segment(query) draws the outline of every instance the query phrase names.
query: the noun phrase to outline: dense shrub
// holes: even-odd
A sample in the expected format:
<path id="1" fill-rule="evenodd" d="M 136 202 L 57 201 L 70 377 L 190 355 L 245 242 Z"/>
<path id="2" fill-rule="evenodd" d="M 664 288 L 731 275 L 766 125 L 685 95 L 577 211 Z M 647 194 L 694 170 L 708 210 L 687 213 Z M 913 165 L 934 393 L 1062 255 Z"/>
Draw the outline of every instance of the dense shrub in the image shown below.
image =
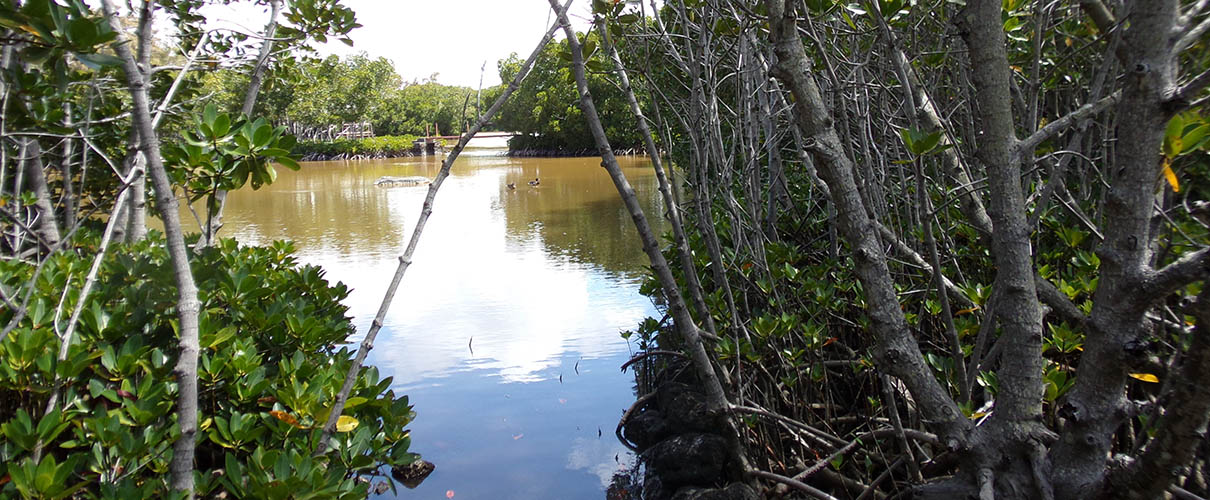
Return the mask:
<path id="1" fill-rule="evenodd" d="M 226 495 L 238 498 L 366 498 L 369 484 L 357 478 L 376 475 L 382 466 L 412 463 L 418 456 L 408 452 L 410 440 L 405 427 L 414 416 L 406 396 L 396 396 L 373 367 L 362 369 L 328 453 L 311 457 L 331 403 L 341 386 L 353 353 L 342 345 L 354 331 L 341 301 L 349 294 L 344 284 L 328 284 L 319 267 L 298 265 L 290 243 L 278 242 L 268 247 L 240 247 L 230 239 L 192 256 L 201 304 L 201 352 L 198 369 L 200 422 L 196 460 L 197 492 L 200 496 Z M 177 434 L 175 402 L 176 293 L 162 237 L 155 234 L 140 244 L 112 248 L 103 260 L 96 285 L 83 308 L 79 327 L 63 361 L 56 361 L 60 337 L 77 300 L 97 239 L 85 236 L 77 250 L 52 254 L 41 267 L 15 260 L 0 261 L 0 286 L 13 289 L 23 283 L 35 282 L 27 315 L 0 345 L 0 497 L 51 498 L 151 498 L 168 496 L 168 468 Z M 44 411 L 51 392 L 61 391 L 60 405 L 49 413 Z M 14 311 L 0 309 L 0 324 L 8 324 Z M 45 454 L 38 463 L 33 456 L 41 443 Z"/>
<path id="2" fill-rule="evenodd" d="M 411 156 L 413 143 L 418 137 L 410 135 L 401 136 L 382 136 L 358 139 L 341 139 L 329 142 L 319 141 L 302 141 L 295 146 L 292 153 L 307 160 L 319 159 L 363 157 L 372 158 Z"/>

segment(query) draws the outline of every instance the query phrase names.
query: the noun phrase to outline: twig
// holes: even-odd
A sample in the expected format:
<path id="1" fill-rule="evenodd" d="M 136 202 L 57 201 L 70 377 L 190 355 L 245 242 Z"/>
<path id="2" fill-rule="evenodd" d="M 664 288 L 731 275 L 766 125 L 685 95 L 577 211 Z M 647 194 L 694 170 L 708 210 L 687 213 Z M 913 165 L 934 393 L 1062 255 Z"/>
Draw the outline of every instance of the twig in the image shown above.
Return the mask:
<path id="1" fill-rule="evenodd" d="M 824 500 L 838 500 L 837 498 L 796 479 L 783 476 L 775 473 L 757 470 L 750 470 L 749 474 L 757 477 L 774 481 L 791 486 L 800 490 L 817 499 Z"/>
<path id="2" fill-rule="evenodd" d="M 866 439 L 875 439 L 888 436 L 894 436 L 898 434 L 897 430 L 893 428 L 885 428 L 871 431 L 862 434 L 855 438 L 847 444 L 834 452 L 827 457 L 819 460 L 815 464 L 794 476 L 795 479 L 803 480 L 829 464 L 835 458 L 845 454 L 859 446 Z M 933 444 L 940 444 L 939 438 L 934 434 L 913 429 L 902 428 L 904 437 L 924 441 Z"/>
<path id="3" fill-rule="evenodd" d="M 621 371 L 625 372 L 627 368 L 633 364 L 653 355 L 666 355 L 678 357 L 684 359 L 688 359 L 688 356 L 678 351 L 660 350 L 649 350 L 635 356 L 621 365 Z"/>

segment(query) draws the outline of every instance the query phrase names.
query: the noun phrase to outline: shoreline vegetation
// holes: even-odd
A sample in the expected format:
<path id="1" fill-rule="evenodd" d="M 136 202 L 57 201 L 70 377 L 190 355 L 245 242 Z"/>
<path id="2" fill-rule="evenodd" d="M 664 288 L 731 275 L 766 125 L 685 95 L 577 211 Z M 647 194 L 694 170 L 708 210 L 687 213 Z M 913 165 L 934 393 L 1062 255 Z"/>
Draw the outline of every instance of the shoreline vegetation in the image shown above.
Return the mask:
<path id="1" fill-rule="evenodd" d="M 334 141 L 300 141 L 291 152 L 302 161 L 320 161 L 387 158 L 415 156 L 419 154 L 414 148 L 413 143 L 419 137 L 412 135 L 401 135 L 399 136 L 383 136 L 354 139 L 338 139 Z"/>
<path id="2" fill-rule="evenodd" d="M 340 139 L 333 141 L 300 141 L 291 152 L 302 161 L 331 161 L 400 158 L 423 156 L 424 152 L 414 147 L 414 143 L 419 137 L 412 135 L 383 136 L 355 139 Z M 506 157 L 583 157 L 598 156 L 599 152 L 594 148 L 568 148 L 564 147 L 514 148 L 510 145 Z M 627 156 L 645 154 L 641 148 L 617 148 L 612 152 L 618 156 Z"/>

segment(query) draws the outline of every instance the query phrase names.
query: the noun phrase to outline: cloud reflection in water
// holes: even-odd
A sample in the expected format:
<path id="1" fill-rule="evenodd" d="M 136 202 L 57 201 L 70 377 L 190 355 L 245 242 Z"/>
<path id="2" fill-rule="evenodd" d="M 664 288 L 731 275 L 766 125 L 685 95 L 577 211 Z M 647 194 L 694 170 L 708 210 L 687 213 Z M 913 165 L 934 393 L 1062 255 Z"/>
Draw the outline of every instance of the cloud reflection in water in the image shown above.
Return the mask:
<path id="1" fill-rule="evenodd" d="M 630 376 L 616 370 L 629 354 L 629 346 L 617 335 L 656 311 L 637 291 L 645 259 L 630 221 L 598 159 L 518 159 L 474 155 L 460 160 L 439 194 L 416 254 L 368 360 L 385 376 L 395 376 L 394 390 L 410 394 L 420 416 L 413 425 L 413 449 L 439 465 L 435 473 L 419 489 L 399 493 L 405 499 L 457 490 L 459 498 L 584 497 L 603 492 L 625 451 L 611 435 L 619 414 L 632 400 Z M 243 243 L 263 243 L 277 239 L 294 239 L 302 262 L 323 266 L 330 280 L 340 280 L 353 289 L 348 302 L 360 340 L 377 310 L 426 194 L 425 187 L 382 188 L 371 185 L 379 176 L 433 175 L 440 164 L 434 158 L 306 165 L 298 172 L 282 171 L 277 183 L 256 192 L 240 191 L 230 197 L 226 224 Z M 650 168 L 642 160 L 631 160 L 627 171 L 650 218 L 658 222 L 658 195 Z M 540 187 L 526 186 L 524 180 L 541 177 Z M 504 188 L 509 181 L 518 183 L 516 191 Z"/>

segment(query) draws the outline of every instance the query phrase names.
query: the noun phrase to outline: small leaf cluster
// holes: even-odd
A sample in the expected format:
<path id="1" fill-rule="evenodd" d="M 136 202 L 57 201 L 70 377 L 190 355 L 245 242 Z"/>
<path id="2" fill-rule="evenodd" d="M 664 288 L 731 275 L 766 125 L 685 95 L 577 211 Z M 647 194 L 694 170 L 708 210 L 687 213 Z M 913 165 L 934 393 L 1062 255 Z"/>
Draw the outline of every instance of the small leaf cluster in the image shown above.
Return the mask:
<path id="1" fill-rule="evenodd" d="M 6 2 L 0 5 L 0 25 L 9 30 L 24 43 L 16 45 L 23 61 L 39 65 L 58 58 L 60 72 L 65 69 L 62 57 L 64 53 L 71 53 L 81 62 L 94 69 L 107 65 L 116 65 L 120 61 L 113 56 L 96 52 L 99 47 L 115 39 L 117 35 L 104 17 L 94 15 L 82 0 L 61 1 L 39 0 L 30 0 L 22 3 Z"/>
<path id="2" fill-rule="evenodd" d="M 249 182 L 255 190 L 276 180 L 275 163 L 297 171 L 299 165 L 289 154 L 295 142 L 292 136 L 286 135 L 284 127 L 273 127 L 262 118 L 251 120 L 242 118 L 236 119 L 225 113 L 219 113 L 215 104 L 209 104 L 195 120 L 194 128 L 183 132 L 181 142 L 164 149 L 166 163 L 172 165 L 179 181 L 187 184 L 194 200 L 215 191 L 237 189 Z"/>

